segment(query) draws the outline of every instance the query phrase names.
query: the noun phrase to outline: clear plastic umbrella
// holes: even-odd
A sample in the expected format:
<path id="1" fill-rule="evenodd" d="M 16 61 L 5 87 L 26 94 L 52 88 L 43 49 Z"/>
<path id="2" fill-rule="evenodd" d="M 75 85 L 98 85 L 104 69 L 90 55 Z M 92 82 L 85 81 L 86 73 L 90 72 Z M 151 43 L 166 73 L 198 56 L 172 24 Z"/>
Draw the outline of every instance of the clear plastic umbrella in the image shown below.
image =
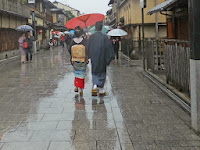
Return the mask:
<path id="1" fill-rule="evenodd" d="M 104 33 L 104 34 L 108 31 L 104 25 L 102 28 L 102 33 Z M 95 27 L 92 27 L 90 30 L 90 31 L 92 34 L 95 33 L 95 29 L 96 31 Z"/>
<path id="2" fill-rule="evenodd" d="M 25 32 L 32 31 L 34 30 L 31 26 L 27 25 L 22 25 L 16 28 L 17 31 Z"/>
<path id="3" fill-rule="evenodd" d="M 109 31 L 113 29 L 111 26 L 106 25 L 102 27 L 106 28 L 108 31 Z"/>
<path id="4" fill-rule="evenodd" d="M 74 34 L 68 31 L 63 32 L 67 35 L 72 35 Z"/>
<path id="5" fill-rule="evenodd" d="M 114 29 L 110 31 L 109 31 L 107 35 L 112 36 L 126 36 L 127 34 L 127 32 L 121 29 Z"/>

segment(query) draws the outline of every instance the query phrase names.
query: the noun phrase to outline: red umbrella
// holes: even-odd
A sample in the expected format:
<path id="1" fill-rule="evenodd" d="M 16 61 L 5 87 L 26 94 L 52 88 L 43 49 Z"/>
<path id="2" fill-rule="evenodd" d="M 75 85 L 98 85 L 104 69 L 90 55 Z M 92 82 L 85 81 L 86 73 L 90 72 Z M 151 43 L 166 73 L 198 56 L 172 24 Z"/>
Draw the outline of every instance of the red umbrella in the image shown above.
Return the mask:
<path id="1" fill-rule="evenodd" d="M 79 27 L 84 28 L 88 26 L 94 25 L 96 22 L 101 21 L 104 19 L 104 15 L 102 14 L 85 14 L 87 15 L 82 15 L 78 17 L 72 19 L 68 21 L 65 25 L 68 29 L 73 29 L 77 26 L 81 26 Z"/>

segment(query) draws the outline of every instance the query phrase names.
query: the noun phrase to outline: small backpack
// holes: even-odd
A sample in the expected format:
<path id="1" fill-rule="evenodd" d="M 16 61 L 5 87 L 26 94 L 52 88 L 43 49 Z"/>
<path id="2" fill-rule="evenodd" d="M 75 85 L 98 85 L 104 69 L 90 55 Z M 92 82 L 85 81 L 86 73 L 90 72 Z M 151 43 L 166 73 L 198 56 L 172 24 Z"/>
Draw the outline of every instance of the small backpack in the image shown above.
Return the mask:
<path id="1" fill-rule="evenodd" d="M 72 61 L 82 62 L 85 62 L 86 61 L 85 46 L 81 44 L 78 44 L 73 46 L 72 47 L 71 49 Z"/>
<path id="2" fill-rule="evenodd" d="M 28 48 L 28 42 L 23 42 L 23 47 L 24 49 Z"/>

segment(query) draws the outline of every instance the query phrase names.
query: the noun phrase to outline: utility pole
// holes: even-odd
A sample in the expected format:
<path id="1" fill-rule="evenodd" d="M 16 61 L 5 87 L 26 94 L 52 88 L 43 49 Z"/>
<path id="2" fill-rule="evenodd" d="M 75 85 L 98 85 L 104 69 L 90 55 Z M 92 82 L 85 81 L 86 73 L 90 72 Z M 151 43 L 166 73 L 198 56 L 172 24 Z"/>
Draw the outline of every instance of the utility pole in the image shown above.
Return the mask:
<path id="1" fill-rule="evenodd" d="M 198 132 L 200 132 L 200 21 L 199 16 L 200 18 L 200 0 L 190 0 L 188 1 L 189 11 L 189 20 L 190 40 L 190 46 L 191 50 L 190 55 L 191 53 L 190 64 L 190 72 L 191 90 L 191 114 L 192 128 L 196 130 Z"/>
<path id="2" fill-rule="evenodd" d="M 36 29 L 35 15 L 35 13 L 36 12 L 32 11 L 32 23 L 34 31 L 33 32 L 34 39 L 33 44 L 33 52 L 37 53 L 35 52 L 37 52 L 36 39 L 37 34 Z"/>
<path id="3" fill-rule="evenodd" d="M 141 47 L 141 25 L 139 25 L 139 44 L 138 42 L 139 46 L 138 44 L 139 50 L 139 52 L 142 52 Z"/>
<path id="4" fill-rule="evenodd" d="M 35 13 L 36 12 L 32 11 L 32 20 L 33 30 L 34 28 L 33 36 L 36 37 L 36 26 L 35 17 Z"/>
<path id="5" fill-rule="evenodd" d="M 147 69 L 146 68 L 146 64 L 145 60 L 146 58 L 146 54 L 144 46 L 145 45 L 144 42 L 145 38 L 144 31 L 144 8 L 146 8 L 146 0 L 140 0 L 140 4 L 142 13 L 142 30 L 143 40 L 142 45 L 143 59 L 143 70 Z"/>
<path id="6" fill-rule="evenodd" d="M 146 60 L 146 54 L 144 46 L 144 38 L 145 40 L 144 31 L 144 8 L 142 8 L 142 38 L 143 36 L 142 44 L 143 58 L 143 70 L 147 69 L 146 68 L 145 58 Z"/>
<path id="7" fill-rule="evenodd" d="M 158 14 L 156 11 L 155 16 L 155 21 L 156 35 L 156 68 L 154 69 L 159 70 L 159 51 L 158 44 L 159 36 L 158 23 Z M 155 6 L 157 6 L 157 0 L 155 0 Z"/>

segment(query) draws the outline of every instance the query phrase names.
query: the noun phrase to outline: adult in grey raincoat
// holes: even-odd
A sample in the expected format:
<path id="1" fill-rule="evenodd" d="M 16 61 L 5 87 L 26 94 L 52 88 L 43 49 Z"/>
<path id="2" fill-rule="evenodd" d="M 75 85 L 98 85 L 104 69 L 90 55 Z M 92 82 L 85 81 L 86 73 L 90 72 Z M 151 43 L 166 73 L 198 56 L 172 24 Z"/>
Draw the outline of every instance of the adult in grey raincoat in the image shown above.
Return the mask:
<path id="1" fill-rule="evenodd" d="M 103 22 L 97 22 L 95 26 L 96 30 L 96 32 L 92 35 L 90 37 L 87 44 L 86 49 L 87 52 L 90 59 L 91 59 L 92 69 L 92 75 L 93 85 L 92 94 L 93 96 L 97 96 L 98 88 L 99 90 L 99 95 L 105 95 L 104 86 L 106 78 L 106 69 L 107 67 L 112 61 L 115 57 L 113 48 L 111 43 L 107 36 L 101 32 L 103 26 Z"/>

